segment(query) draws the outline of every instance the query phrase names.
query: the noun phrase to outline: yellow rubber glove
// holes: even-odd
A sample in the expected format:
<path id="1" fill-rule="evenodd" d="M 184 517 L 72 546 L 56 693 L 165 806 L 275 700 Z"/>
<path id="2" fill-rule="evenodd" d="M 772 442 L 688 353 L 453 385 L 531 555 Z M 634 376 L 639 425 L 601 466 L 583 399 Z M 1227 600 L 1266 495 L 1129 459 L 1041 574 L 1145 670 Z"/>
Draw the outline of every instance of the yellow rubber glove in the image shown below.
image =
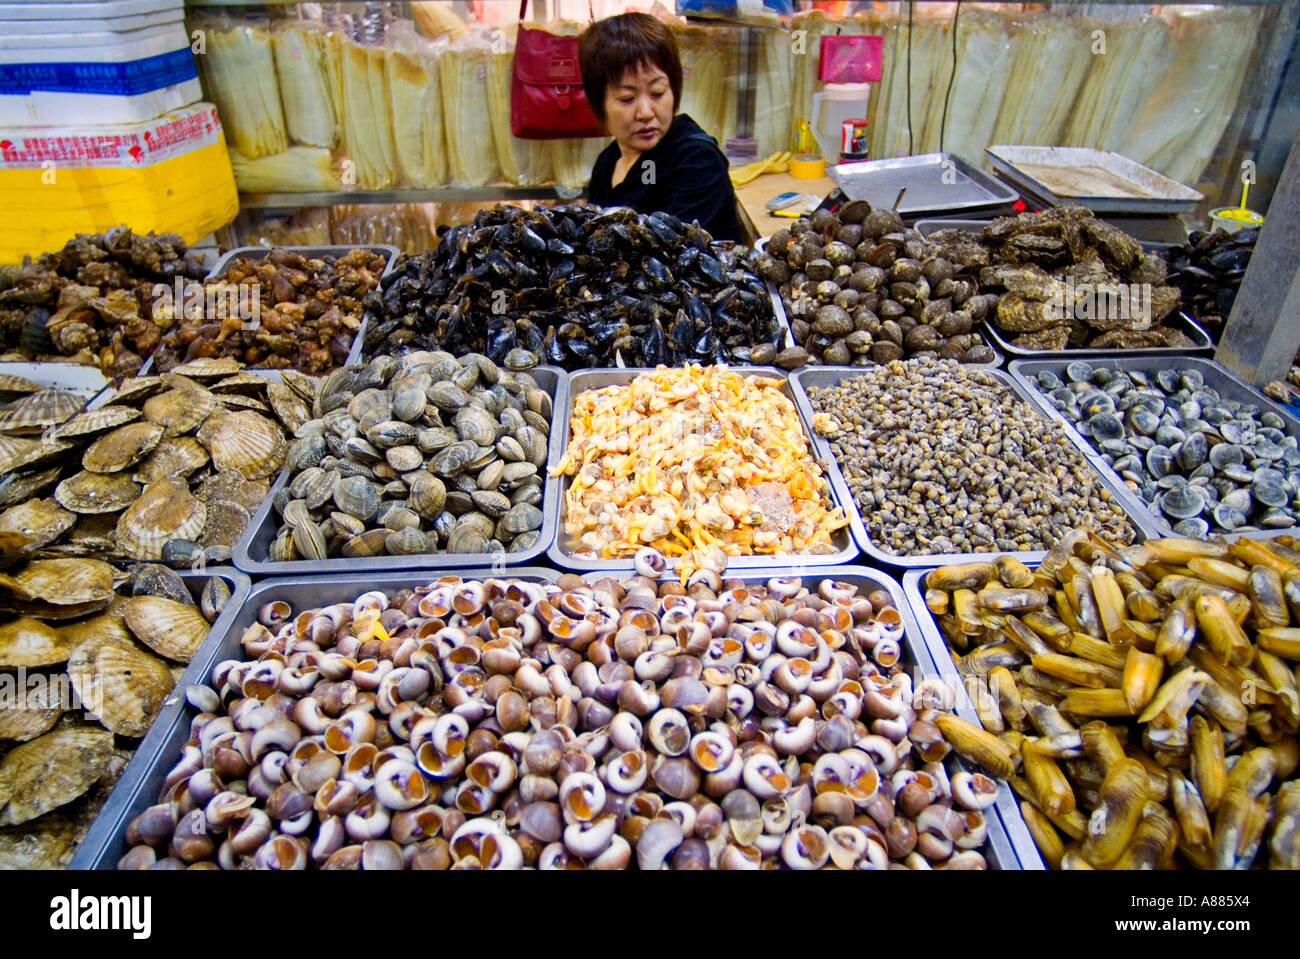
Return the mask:
<path id="1" fill-rule="evenodd" d="M 768 173 L 780 173 L 788 171 L 791 154 L 788 150 L 774 153 L 762 160 L 730 169 L 729 175 L 733 185 L 738 186 L 751 182 L 759 176 Z"/>

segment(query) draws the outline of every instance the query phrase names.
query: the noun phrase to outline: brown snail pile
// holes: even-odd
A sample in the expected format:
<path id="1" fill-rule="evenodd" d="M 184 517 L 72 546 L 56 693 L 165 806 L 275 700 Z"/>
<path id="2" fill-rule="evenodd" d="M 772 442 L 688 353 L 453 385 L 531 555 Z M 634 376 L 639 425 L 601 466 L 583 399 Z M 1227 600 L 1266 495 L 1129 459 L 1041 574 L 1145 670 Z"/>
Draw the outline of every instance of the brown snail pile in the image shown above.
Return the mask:
<path id="1" fill-rule="evenodd" d="M 934 356 L 974 363 L 991 363 L 997 355 L 972 328 L 987 313 L 995 298 L 980 297 L 977 279 L 958 277 L 960 267 L 913 229 L 906 228 L 896 211 L 871 207 L 865 200 L 852 200 L 833 213 L 822 209 L 773 234 L 756 263 L 760 274 L 777 285 L 789 317 L 794 344 L 777 355 L 775 364 L 790 370 L 808 363 L 868 365 L 893 361 L 908 356 Z"/>
<path id="2" fill-rule="evenodd" d="M 884 590 L 862 595 L 855 586 L 826 579 L 809 590 L 795 577 L 748 584 L 699 570 L 684 585 L 641 577 L 587 583 L 570 573 L 553 585 L 523 580 L 442 578 L 416 590 L 364 593 L 351 602 L 297 612 L 284 602 L 267 603 L 242 639 L 246 659 L 219 662 L 208 685 L 186 691 L 195 709 L 191 737 L 154 804 L 131 821 L 121 868 L 594 868 L 981 868 L 995 780 L 959 769 L 949 750 L 1003 764 L 997 740 L 939 708 L 952 694 L 931 678 L 915 688 L 900 662 L 901 616 Z"/>

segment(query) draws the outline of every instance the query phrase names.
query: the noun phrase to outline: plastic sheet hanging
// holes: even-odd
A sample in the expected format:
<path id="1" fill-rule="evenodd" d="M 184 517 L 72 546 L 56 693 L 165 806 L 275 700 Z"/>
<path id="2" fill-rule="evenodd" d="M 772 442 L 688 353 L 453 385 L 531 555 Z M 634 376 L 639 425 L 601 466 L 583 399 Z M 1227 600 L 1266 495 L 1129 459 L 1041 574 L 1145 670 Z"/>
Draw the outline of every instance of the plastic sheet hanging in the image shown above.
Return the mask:
<path id="1" fill-rule="evenodd" d="M 472 30 L 454 39 L 439 58 L 444 123 L 451 185 L 460 188 L 477 187 L 495 181 L 501 173 L 492 131 L 491 108 L 488 84 L 488 60 L 491 55 L 491 39 L 484 30 Z M 508 115 L 508 99 L 503 107 Z"/>
<path id="2" fill-rule="evenodd" d="M 205 89 L 216 104 L 231 146 L 244 156 L 253 159 L 284 151 L 289 144 L 274 60 L 271 35 L 264 22 L 245 22 L 223 18 L 200 21 L 207 53 L 196 58 L 202 71 Z"/>

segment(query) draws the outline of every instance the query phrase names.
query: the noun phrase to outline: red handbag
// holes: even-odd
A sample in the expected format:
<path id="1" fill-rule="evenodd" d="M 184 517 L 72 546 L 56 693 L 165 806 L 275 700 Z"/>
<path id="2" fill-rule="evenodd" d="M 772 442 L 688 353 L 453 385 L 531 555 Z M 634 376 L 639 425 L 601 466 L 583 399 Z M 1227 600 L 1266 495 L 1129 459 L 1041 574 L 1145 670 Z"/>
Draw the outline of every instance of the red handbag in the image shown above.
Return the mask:
<path id="1" fill-rule="evenodd" d="M 520 26 L 517 33 L 512 80 L 511 103 L 511 132 L 517 138 L 538 140 L 601 136 L 600 127 L 586 99 L 579 65 L 577 37 L 555 35 L 543 30 L 534 30 Z M 520 21 L 524 16 L 528 0 L 521 0 Z"/>

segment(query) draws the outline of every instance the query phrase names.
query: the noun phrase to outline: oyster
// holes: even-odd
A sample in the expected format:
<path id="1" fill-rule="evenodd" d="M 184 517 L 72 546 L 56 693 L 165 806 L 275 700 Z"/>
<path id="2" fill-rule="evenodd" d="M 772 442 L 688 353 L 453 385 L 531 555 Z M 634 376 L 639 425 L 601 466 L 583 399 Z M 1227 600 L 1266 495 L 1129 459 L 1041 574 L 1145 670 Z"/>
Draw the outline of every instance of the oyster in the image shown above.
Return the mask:
<path id="1" fill-rule="evenodd" d="M 86 450 L 82 457 L 82 466 L 88 471 L 98 473 L 110 473 L 123 470 L 138 463 L 158 445 L 164 434 L 164 427 L 148 422 L 133 422 L 117 428 L 94 442 Z"/>
<path id="2" fill-rule="evenodd" d="M 83 471 L 61 482 L 55 490 L 54 498 L 61 506 L 76 513 L 92 514 L 117 512 L 126 508 L 138 498 L 140 486 L 124 473 L 112 473 L 106 474 Z"/>
<path id="3" fill-rule="evenodd" d="M 159 596 L 137 595 L 127 601 L 123 611 L 125 623 L 134 636 L 162 656 L 178 662 L 188 663 L 208 634 L 208 622 L 192 602 L 184 604 Z"/>
<path id="4" fill-rule="evenodd" d="M 249 479 L 260 479 L 272 475 L 284 462 L 287 450 L 287 442 L 280 427 L 266 417 L 250 411 L 225 412 L 220 410 L 211 414 L 198 431 L 197 438 L 210 452 L 215 470 L 235 469 Z"/>
<path id="5" fill-rule="evenodd" d="M 76 521 L 76 514 L 65 509 L 55 499 L 33 499 L 9 508 L 0 514 L 0 532 L 17 533 L 27 538 L 26 550 L 34 550 L 52 543 L 70 529 Z"/>
<path id="6" fill-rule="evenodd" d="M 87 714 L 97 719 L 109 730 L 119 735 L 137 737 L 145 733 L 175 684 L 171 671 L 164 661 L 144 651 L 111 643 L 99 643 L 92 640 L 81 645 L 72 651 L 67 668 L 69 678 Z"/>
<path id="7" fill-rule="evenodd" d="M 134 559 L 155 560 L 160 558 L 163 544 L 172 539 L 194 539 L 200 534 L 206 522 L 206 507 L 203 502 L 191 495 L 186 485 L 175 480 L 162 480 L 146 485 L 139 499 L 122 514 L 117 525 L 117 547 L 127 556 Z"/>
<path id="8" fill-rule="evenodd" d="M 113 735 L 106 730 L 92 727 L 72 727 L 51 732 L 11 750 L 0 761 L 0 825 L 8 826 L 25 823 L 81 797 L 105 772 L 113 753 Z"/>

